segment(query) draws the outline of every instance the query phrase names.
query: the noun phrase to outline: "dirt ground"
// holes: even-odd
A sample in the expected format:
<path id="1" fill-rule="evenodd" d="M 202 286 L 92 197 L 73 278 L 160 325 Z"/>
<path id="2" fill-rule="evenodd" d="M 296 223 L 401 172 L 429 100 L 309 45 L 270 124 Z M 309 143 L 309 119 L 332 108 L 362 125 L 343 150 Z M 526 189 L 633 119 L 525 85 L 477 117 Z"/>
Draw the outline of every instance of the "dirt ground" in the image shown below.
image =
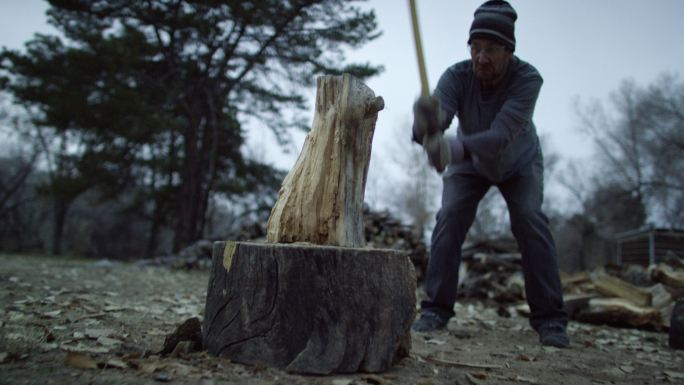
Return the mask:
<path id="1" fill-rule="evenodd" d="M 164 383 L 209 385 L 216 384 L 388 385 L 489 384 L 633 384 L 684 383 L 684 351 L 675 351 L 667 347 L 667 334 L 576 323 L 570 323 L 571 349 L 542 348 L 523 317 L 500 318 L 496 312 L 477 303 L 456 305 L 457 317 L 450 322 L 448 330 L 435 334 L 414 334 L 412 354 L 386 373 L 371 374 L 365 373 L 330 376 L 299 376 L 260 366 L 246 366 L 200 352 L 190 353 L 178 352 L 169 358 L 159 356 L 165 337 L 186 319 L 202 315 L 209 271 L 205 270 L 183 271 L 118 262 L 7 255 L 0 255 L 0 384 L 153 384 Z"/>

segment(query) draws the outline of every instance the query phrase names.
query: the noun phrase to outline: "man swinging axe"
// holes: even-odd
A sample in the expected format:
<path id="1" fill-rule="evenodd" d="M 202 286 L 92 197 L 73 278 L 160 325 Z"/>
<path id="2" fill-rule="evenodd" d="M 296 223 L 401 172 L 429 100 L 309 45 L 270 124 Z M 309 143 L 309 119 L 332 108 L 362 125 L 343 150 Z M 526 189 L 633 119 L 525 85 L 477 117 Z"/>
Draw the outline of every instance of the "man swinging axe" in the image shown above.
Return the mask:
<path id="1" fill-rule="evenodd" d="M 518 15 L 507 1 L 491 0 L 476 8 L 468 39 L 471 59 L 456 63 L 445 70 L 431 96 L 425 92 L 414 104 L 413 140 L 423 146 L 430 164 L 443 175 L 442 203 L 432 235 L 431 252 L 425 279 L 426 300 L 421 303 L 421 314 L 413 326 L 414 331 L 427 332 L 446 327 L 449 319 L 454 316 L 453 307 L 456 298 L 461 250 L 466 234 L 474 220 L 478 203 L 492 186 L 496 186 L 505 200 L 510 215 L 511 229 L 521 252 L 526 296 L 531 311 L 530 325 L 539 335 L 540 344 L 562 348 L 569 346 L 569 339 L 566 333 L 567 315 L 564 311 L 555 245 L 547 219 L 541 209 L 543 197 L 543 158 L 532 115 L 542 83 L 541 75 L 533 66 L 514 55 L 516 43 L 513 27 Z M 457 136 L 446 136 L 442 133 L 450 126 L 455 116 L 458 120 Z M 416 45 L 420 52 L 419 38 Z"/>

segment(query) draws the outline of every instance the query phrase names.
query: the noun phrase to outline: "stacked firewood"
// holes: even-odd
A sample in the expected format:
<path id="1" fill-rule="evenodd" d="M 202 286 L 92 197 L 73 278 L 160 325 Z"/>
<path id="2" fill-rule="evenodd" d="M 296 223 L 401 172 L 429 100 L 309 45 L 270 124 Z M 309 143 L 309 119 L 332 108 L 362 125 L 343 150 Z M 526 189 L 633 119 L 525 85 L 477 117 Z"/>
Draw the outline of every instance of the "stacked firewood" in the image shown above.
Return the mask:
<path id="1" fill-rule="evenodd" d="M 386 211 L 382 212 L 372 211 L 365 206 L 364 211 L 365 239 L 368 248 L 403 250 L 407 252 L 415 266 L 418 279 L 421 280 L 427 264 L 428 255 L 426 246 L 421 235 L 416 232 L 412 226 L 406 225 Z M 145 265 L 164 265 L 172 267 L 189 269 L 198 268 L 209 268 L 211 264 L 211 254 L 213 242 L 206 240 L 201 240 L 172 255 L 162 256 L 139 262 Z M 228 235 L 225 239 L 260 242 L 264 240 L 266 235 L 266 223 L 253 222 L 245 225 Z"/>
<path id="2" fill-rule="evenodd" d="M 571 318 L 583 322 L 655 330 L 667 330 L 670 326 L 671 314 L 677 300 L 684 299 L 684 261 L 675 257 L 651 266 L 627 265 L 621 266 L 609 265 L 589 271 L 570 274 L 560 274 L 563 287 L 565 306 Z M 514 310 L 523 315 L 529 315 L 529 308 L 525 301 L 524 285 L 519 253 L 487 253 L 477 252 L 470 255 L 465 254 L 461 265 L 459 295 L 460 299 L 479 299 L 499 308 L 499 314 L 507 316 Z"/>
<path id="3" fill-rule="evenodd" d="M 418 280 L 422 280 L 423 274 L 427 264 L 428 255 L 427 248 L 420 234 L 411 226 L 403 224 L 400 220 L 394 217 L 388 212 L 374 212 L 365 207 L 364 212 L 365 237 L 366 247 L 382 249 L 388 249 L 403 250 L 407 251 L 415 267 Z"/>
<path id="4" fill-rule="evenodd" d="M 678 259 L 652 265 L 647 268 L 638 265 L 608 266 L 593 271 L 562 276 L 562 282 L 564 287 L 566 307 L 573 318 L 584 322 L 606 324 L 615 326 L 662 330 L 669 328 L 672 311 L 676 300 L 684 298 L 684 264 Z"/>

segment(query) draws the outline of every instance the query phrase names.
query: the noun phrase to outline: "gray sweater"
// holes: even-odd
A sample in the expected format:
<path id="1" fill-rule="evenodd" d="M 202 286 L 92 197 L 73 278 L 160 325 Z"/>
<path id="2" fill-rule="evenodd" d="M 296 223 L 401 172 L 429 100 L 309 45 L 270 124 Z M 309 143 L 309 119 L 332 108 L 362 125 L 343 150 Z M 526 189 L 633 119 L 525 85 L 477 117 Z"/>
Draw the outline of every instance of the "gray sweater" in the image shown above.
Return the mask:
<path id="1" fill-rule="evenodd" d="M 539 142 L 532 118 L 536 102 L 543 80 L 537 70 L 531 65 L 513 56 L 503 79 L 494 91 L 484 95 L 480 87 L 480 83 L 473 73 L 471 60 L 462 61 L 449 67 L 441 77 L 434 94 L 439 98 L 443 114 L 442 131 L 450 126 L 454 116 L 458 116 L 458 136 L 462 141 L 468 155 L 465 162 L 450 166 L 450 172 L 466 172 L 475 170 L 494 182 L 503 181 L 525 166 L 536 157 L 541 157 Z"/>

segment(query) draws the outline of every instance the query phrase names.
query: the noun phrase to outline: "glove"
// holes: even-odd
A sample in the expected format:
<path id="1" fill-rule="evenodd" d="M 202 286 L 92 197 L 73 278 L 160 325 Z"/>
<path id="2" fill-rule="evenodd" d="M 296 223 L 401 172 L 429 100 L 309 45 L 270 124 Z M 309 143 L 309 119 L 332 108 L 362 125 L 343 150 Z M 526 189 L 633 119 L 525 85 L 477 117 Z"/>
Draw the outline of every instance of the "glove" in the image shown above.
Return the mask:
<path id="1" fill-rule="evenodd" d="M 464 160 L 465 156 L 465 151 L 461 140 L 453 136 L 444 136 L 440 131 L 432 135 L 425 135 L 423 142 L 423 147 L 428 156 L 431 165 L 440 173 L 450 164 L 458 163 Z"/>
<path id="2" fill-rule="evenodd" d="M 420 96 L 413 105 L 414 118 L 413 131 L 413 140 L 421 144 L 426 135 L 431 135 L 441 131 L 439 126 L 441 110 L 439 104 L 439 100 L 434 96 Z"/>

